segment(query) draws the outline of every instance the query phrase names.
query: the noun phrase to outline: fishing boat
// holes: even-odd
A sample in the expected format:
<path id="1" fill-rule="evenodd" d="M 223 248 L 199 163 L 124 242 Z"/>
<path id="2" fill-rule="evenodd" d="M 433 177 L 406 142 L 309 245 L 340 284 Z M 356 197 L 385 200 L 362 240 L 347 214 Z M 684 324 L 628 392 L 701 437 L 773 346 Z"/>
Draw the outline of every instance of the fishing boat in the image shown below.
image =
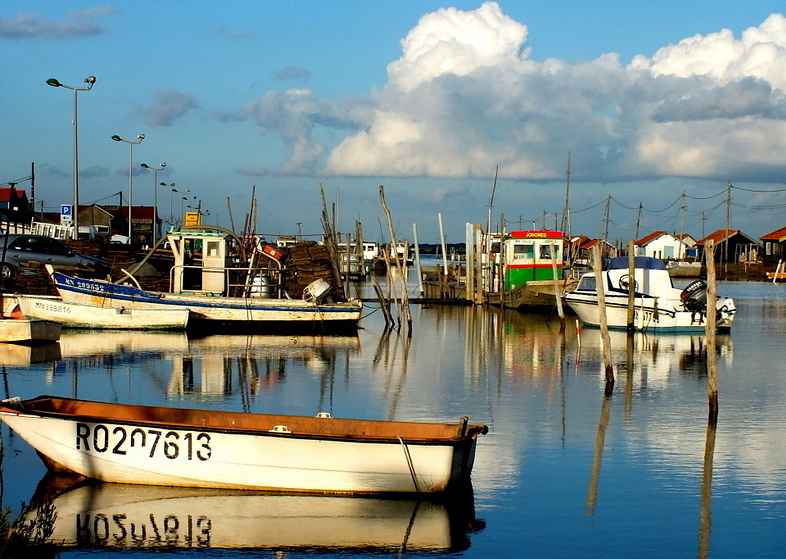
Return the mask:
<path id="1" fill-rule="evenodd" d="M 308 328 L 322 332 L 337 329 L 356 328 L 361 316 L 362 303 L 359 299 L 335 300 L 333 287 L 321 277 L 305 287 L 300 298 L 291 297 L 284 287 L 286 271 L 281 262 L 283 251 L 254 239 L 250 244 L 219 228 L 201 228 L 196 230 L 170 232 L 165 238 L 173 258 L 173 264 L 169 269 L 169 291 L 156 291 L 143 289 L 133 274 L 144 262 L 126 273 L 126 283 L 73 277 L 47 267 L 60 296 L 63 301 L 99 307 L 134 309 L 190 309 L 189 324 L 219 323 L 254 326 Z"/>
<path id="2" fill-rule="evenodd" d="M 552 308 L 556 305 L 558 297 L 570 287 L 575 286 L 575 280 L 564 280 L 563 257 L 563 234 L 557 231 L 543 230 L 513 231 L 504 235 L 495 236 L 491 243 L 492 249 L 483 256 L 489 261 L 488 274 L 484 281 L 492 288 L 486 295 L 487 303 L 494 306 L 502 306 L 523 311 L 541 308 Z"/>
<path id="3" fill-rule="evenodd" d="M 17 302 L 24 317 L 30 319 L 44 319 L 60 323 L 63 328 L 150 330 L 184 330 L 187 326 L 190 313 L 189 308 L 127 308 L 123 306 L 103 307 L 64 301 L 58 298 L 42 296 L 17 295 Z"/>
<path id="4" fill-rule="evenodd" d="M 601 272 L 605 297 L 607 324 L 610 329 L 627 329 L 629 290 L 633 286 L 634 329 L 643 331 L 703 332 L 706 328 L 707 312 L 706 282 L 699 280 L 693 282 L 684 289 L 675 288 L 664 262 L 654 257 L 635 257 L 634 279 L 630 279 L 627 256 L 609 259 L 606 269 Z M 581 277 L 575 290 L 562 295 L 563 299 L 585 324 L 598 327 L 600 323 L 596 275 L 593 271 Z M 736 307 L 732 298 L 718 297 L 715 310 L 715 322 L 718 332 L 729 332 L 736 314 Z"/>
<path id="5" fill-rule="evenodd" d="M 469 480 L 478 436 L 487 432 L 486 425 L 469 424 L 466 417 L 454 424 L 330 418 L 329 413 L 311 417 L 250 414 L 224 411 L 140 406 L 43 396 L 30 400 L 11 399 L 0 402 L 0 417 L 36 450 L 50 470 L 75 473 L 101 481 L 137 484 L 313 493 L 367 494 L 440 493 L 458 488 Z"/>
<path id="6" fill-rule="evenodd" d="M 667 263 L 667 268 L 671 277 L 700 277 L 702 268 L 701 262 L 693 262 L 672 260 Z"/>
<path id="7" fill-rule="evenodd" d="M 59 485 L 70 483 L 59 475 L 47 474 L 38 486 L 24 517 L 26 521 L 45 518 L 50 502 L 56 512 L 46 544 L 59 547 L 103 550 L 158 549 L 226 549 L 265 550 L 335 553 L 340 550 L 348 552 L 461 551 L 469 546 L 468 532 L 478 532 L 485 524 L 475 517 L 473 496 L 470 491 L 449 499 L 390 498 L 272 494 L 264 492 L 83 482 L 60 489 Z"/>

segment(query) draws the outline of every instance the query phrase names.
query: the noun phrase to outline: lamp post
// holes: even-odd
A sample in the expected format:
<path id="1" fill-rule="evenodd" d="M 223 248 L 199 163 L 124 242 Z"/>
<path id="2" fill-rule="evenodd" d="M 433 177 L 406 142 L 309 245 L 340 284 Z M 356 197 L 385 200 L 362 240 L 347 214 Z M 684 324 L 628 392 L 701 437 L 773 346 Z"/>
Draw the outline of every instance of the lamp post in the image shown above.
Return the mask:
<path id="1" fill-rule="evenodd" d="M 183 197 L 181 201 L 181 212 L 180 217 L 178 221 L 178 223 L 182 224 L 183 214 L 183 200 L 188 200 L 188 198 L 187 197 Z M 179 191 L 177 189 L 173 189 L 173 192 L 176 192 L 182 195 L 183 194 L 190 193 L 190 189 L 183 190 Z"/>
<path id="2" fill-rule="evenodd" d="M 129 151 L 130 155 L 129 164 L 129 192 L 128 227 L 128 240 L 129 244 L 132 244 L 133 237 L 132 222 L 132 211 L 133 199 L 132 195 L 133 185 L 133 146 L 142 142 L 145 138 L 145 134 L 137 134 L 137 141 L 126 140 L 118 135 L 111 136 L 112 140 L 129 144 Z"/>
<path id="3" fill-rule="evenodd" d="M 73 200 L 72 219 L 74 234 L 74 239 L 78 239 L 78 215 L 79 193 L 79 175 L 78 152 L 78 92 L 91 90 L 96 81 L 96 76 L 89 76 L 83 80 L 87 85 L 87 87 L 75 87 L 64 84 L 53 78 L 46 80 L 47 84 L 53 87 L 62 87 L 72 90 L 74 94 L 73 143 Z"/>
<path id="4" fill-rule="evenodd" d="M 153 190 L 154 194 L 154 205 L 153 228 L 152 226 L 153 234 L 152 244 L 155 246 L 157 239 L 158 224 L 157 221 L 158 216 L 157 207 L 157 188 L 158 184 L 157 177 L 158 172 L 162 170 L 166 167 L 166 163 L 162 162 L 159 167 L 152 167 L 143 162 L 140 167 L 153 170 L 154 172 Z"/>

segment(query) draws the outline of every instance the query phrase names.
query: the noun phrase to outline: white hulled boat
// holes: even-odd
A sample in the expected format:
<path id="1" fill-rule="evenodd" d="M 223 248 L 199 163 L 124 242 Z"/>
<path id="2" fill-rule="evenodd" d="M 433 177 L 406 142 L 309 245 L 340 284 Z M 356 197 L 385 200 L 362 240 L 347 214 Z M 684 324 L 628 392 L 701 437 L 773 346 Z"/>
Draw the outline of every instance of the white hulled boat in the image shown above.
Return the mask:
<path id="1" fill-rule="evenodd" d="M 629 288 L 632 284 L 635 292 L 634 303 L 634 325 L 636 330 L 645 331 L 700 332 L 706 329 L 707 312 L 706 283 L 699 279 L 683 289 L 675 288 L 665 264 L 661 260 L 650 257 L 636 257 L 633 283 L 629 275 L 627 257 L 611 258 L 607 267 L 601 274 L 604 288 L 607 320 L 610 329 L 627 329 L 628 298 Z M 595 273 L 591 272 L 582 276 L 576 290 L 563 294 L 563 299 L 585 324 L 595 326 L 600 325 L 600 318 Z M 735 318 L 736 308 L 732 298 L 720 297 L 716 301 L 715 318 L 718 332 L 729 331 Z"/>

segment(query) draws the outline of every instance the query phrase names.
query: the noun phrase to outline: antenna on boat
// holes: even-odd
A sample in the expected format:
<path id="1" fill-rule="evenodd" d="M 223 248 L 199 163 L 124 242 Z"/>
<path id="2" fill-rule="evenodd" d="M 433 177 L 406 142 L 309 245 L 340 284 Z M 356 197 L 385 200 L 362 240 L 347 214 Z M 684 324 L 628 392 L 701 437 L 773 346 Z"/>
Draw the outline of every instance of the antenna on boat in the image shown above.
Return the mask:
<path id="1" fill-rule="evenodd" d="M 498 164 L 495 171 L 495 175 L 489 204 L 488 209 L 488 217 L 486 233 L 490 235 L 491 220 L 493 204 L 496 189 L 498 173 Z"/>

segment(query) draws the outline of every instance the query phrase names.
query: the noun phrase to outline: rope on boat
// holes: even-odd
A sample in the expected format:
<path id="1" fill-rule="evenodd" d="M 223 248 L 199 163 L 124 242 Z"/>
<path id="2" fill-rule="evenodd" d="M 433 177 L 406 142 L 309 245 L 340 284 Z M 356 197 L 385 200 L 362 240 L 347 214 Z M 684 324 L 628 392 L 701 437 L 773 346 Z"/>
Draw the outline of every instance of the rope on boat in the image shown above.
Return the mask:
<path id="1" fill-rule="evenodd" d="M 419 486 L 416 477 L 416 473 L 414 467 L 408 447 L 400 436 L 396 435 L 396 437 L 402 445 L 410 472 L 416 492 L 420 492 Z"/>

